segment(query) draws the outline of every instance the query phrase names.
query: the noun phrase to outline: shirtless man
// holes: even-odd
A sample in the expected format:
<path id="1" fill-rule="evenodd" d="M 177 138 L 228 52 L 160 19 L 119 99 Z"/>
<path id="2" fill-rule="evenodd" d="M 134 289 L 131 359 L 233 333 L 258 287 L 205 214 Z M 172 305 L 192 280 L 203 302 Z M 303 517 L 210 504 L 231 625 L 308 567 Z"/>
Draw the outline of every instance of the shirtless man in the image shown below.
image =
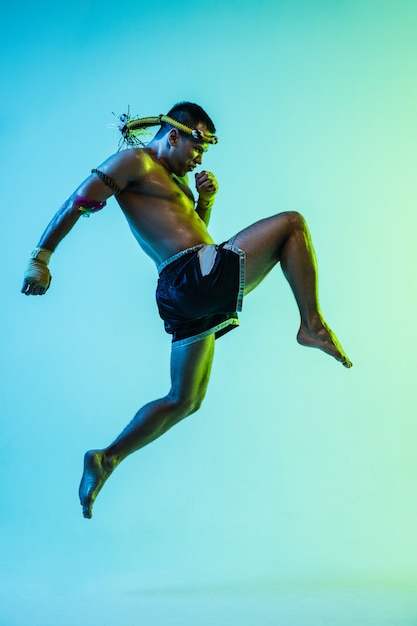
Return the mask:
<path id="1" fill-rule="evenodd" d="M 111 194 L 115 196 L 139 245 L 154 261 L 160 274 L 157 292 L 158 307 L 166 329 L 173 337 L 171 356 L 171 387 L 167 395 L 142 407 L 131 422 L 107 448 L 87 451 L 79 492 L 84 517 L 91 518 L 93 504 L 104 483 L 119 463 L 130 454 L 153 441 L 182 419 L 198 410 L 205 395 L 213 358 L 215 337 L 232 329 L 238 324 L 236 311 L 240 311 L 242 297 L 254 289 L 279 261 L 295 297 L 302 318 L 296 340 L 302 345 L 318 348 L 349 368 L 351 364 L 336 337 L 325 323 L 318 303 L 316 263 L 309 233 L 303 217 L 295 212 L 285 212 L 264 219 L 241 231 L 225 244 L 216 245 L 206 228 L 218 188 L 215 176 L 206 170 L 194 175 L 198 199 L 196 203 L 188 182 L 188 174 L 201 165 L 207 148 L 216 141 L 214 123 L 200 106 L 185 102 L 174 106 L 165 117 L 128 121 L 122 115 L 122 131 L 126 139 L 133 137 L 135 128 L 159 123 L 161 128 L 147 146 L 129 148 L 113 155 L 88 177 L 58 211 L 44 232 L 28 264 L 22 289 L 25 295 L 43 295 L 50 286 L 50 274 L 47 266 L 52 253 L 82 215 L 102 208 Z"/>

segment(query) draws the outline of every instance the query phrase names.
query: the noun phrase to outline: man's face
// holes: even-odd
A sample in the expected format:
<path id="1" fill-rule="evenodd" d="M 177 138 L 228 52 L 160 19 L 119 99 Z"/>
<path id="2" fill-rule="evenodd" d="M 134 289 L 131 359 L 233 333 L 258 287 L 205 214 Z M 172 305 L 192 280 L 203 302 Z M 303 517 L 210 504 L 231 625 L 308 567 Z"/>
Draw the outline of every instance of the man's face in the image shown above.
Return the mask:
<path id="1" fill-rule="evenodd" d="M 202 164 L 204 153 L 207 152 L 209 144 L 197 140 L 193 138 L 177 132 L 174 143 L 171 140 L 171 145 L 173 149 L 171 162 L 174 174 L 181 177 L 185 176 L 189 172 L 193 171 L 197 166 Z M 206 133 L 207 129 L 206 124 L 200 123 L 196 127 L 196 128 Z"/>

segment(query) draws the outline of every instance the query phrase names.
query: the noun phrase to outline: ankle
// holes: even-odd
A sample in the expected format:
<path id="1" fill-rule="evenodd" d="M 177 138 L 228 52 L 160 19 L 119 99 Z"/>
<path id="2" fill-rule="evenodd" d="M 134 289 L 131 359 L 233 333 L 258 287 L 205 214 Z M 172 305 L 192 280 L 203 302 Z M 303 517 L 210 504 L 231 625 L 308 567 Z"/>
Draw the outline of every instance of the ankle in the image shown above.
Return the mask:
<path id="1" fill-rule="evenodd" d="M 313 314 L 302 318 L 300 326 L 300 331 L 302 332 L 304 330 L 308 332 L 317 332 L 322 328 L 326 328 L 322 315 L 318 312 Z"/>
<path id="2" fill-rule="evenodd" d="M 102 465 L 104 469 L 110 473 L 114 470 L 121 461 L 121 459 L 119 455 L 115 453 L 108 450 L 102 450 Z"/>

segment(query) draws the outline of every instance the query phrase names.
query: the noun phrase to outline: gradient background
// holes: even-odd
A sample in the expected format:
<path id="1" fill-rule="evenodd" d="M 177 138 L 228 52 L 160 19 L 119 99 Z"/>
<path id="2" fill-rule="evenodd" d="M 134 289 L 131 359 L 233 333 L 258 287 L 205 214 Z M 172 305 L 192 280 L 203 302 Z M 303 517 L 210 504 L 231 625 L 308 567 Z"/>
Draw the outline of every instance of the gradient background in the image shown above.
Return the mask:
<path id="1" fill-rule="evenodd" d="M 2 9 L 1 143 L 3 264 L 2 305 L 0 617 L 1 626 L 82 626 L 93 623 L 154 626 L 273 625 L 411 625 L 417 623 L 416 374 L 416 326 L 417 4 L 410 0 L 283 0 L 248 2 L 188 1 L 149 3 L 76 0 L 67 6 L 45 1 L 26 6 L 10 3 Z M 84 450 L 109 444 L 142 404 L 167 392 L 169 344 L 154 304 L 155 269 L 133 240 L 114 199 L 94 218 L 80 221 L 52 259 L 53 283 L 45 298 L 25 298 L 19 293 L 25 262 L 51 216 L 89 172 L 118 148 L 112 111 L 155 116 L 183 98 L 200 103 L 214 119 L 221 142 L 207 154 L 204 166 L 218 176 L 220 191 L 210 227 L 215 238 L 222 241 L 255 220 L 282 210 L 301 210 L 310 226 L 319 262 L 321 301 L 325 315 L 355 364 L 350 372 L 322 353 L 297 346 L 298 313 L 291 293 L 278 267 L 245 302 L 240 327 L 218 342 L 211 384 L 203 409 L 152 445 L 125 461 L 99 495 L 91 522 L 82 518 L 77 495 Z"/>

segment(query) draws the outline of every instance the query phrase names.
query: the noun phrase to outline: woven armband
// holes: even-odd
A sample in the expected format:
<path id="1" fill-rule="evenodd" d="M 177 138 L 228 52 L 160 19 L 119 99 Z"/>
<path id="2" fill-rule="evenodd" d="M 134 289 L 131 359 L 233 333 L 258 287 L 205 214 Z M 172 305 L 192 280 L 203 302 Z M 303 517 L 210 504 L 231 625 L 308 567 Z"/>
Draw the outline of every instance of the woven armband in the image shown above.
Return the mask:
<path id="1" fill-rule="evenodd" d="M 100 203 L 94 200 L 89 200 L 88 198 L 80 196 L 76 196 L 74 204 L 83 215 L 85 217 L 89 217 L 91 213 L 94 213 L 102 209 L 106 206 L 106 201 Z"/>
<path id="2" fill-rule="evenodd" d="M 105 184 L 111 189 L 116 196 L 120 194 L 121 190 L 119 186 L 106 174 L 97 169 L 92 169 L 91 172 L 92 173 L 96 174 L 102 181 Z"/>

